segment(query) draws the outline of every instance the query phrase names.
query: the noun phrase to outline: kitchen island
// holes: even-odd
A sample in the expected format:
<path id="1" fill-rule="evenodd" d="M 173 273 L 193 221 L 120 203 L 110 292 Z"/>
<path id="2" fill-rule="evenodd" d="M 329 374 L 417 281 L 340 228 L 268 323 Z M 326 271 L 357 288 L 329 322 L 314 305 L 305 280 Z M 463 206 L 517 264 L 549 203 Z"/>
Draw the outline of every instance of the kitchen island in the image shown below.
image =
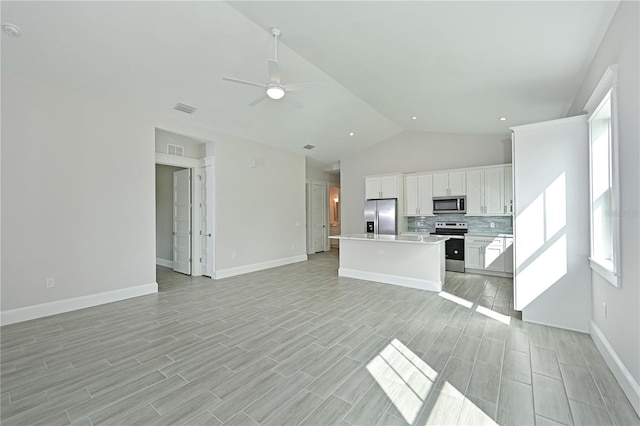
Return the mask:
<path id="1" fill-rule="evenodd" d="M 353 234 L 333 236 L 329 238 L 340 240 L 339 268 L 338 272 L 339 276 L 361 279 L 438 292 L 442 290 L 445 277 L 445 241 L 449 238 L 445 236 L 402 235 Z"/>

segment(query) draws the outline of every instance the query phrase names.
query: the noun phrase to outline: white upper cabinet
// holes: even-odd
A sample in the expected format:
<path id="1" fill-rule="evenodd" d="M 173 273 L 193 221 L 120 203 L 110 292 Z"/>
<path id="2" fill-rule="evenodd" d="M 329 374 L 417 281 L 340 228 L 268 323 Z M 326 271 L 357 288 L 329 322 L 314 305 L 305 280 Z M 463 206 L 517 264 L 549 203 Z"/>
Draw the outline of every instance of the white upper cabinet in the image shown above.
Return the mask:
<path id="1" fill-rule="evenodd" d="M 371 176 L 365 177 L 365 191 L 366 199 L 395 198 L 400 198 L 401 190 L 401 174 L 395 174 L 393 175 L 389 175 Z"/>
<path id="2" fill-rule="evenodd" d="M 465 171 L 455 171 L 457 172 L 439 173 L 433 175 L 433 196 L 447 196 L 451 195 L 456 196 L 462 196 L 466 195 L 466 184 Z"/>
<path id="3" fill-rule="evenodd" d="M 409 175 L 405 176 L 405 216 L 421 216 L 432 215 L 432 186 L 433 176 L 430 174 L 422 174 L 418 175 Z"/>
<path id="4" fill-rule="evenodd" d="M 508 166 L 510 172 L 507 172 L 505 166 L 497 166 L 495 167 L 470 169 L 466 171 L 467 184 L 467 215 L 475 216 L 488 215 L 495 216 L 511 214 L 509 204 L 506 200 L 506 187 L 505 180 L 507 174 L 511 174 L 511 166 Z"/>
<path id="5" fill-rule="evenodd" d="M 473 170 L 468 170 L 466 174 L 467 183 L 466 200 L 466 215 L 483 215 L 484 199 L 484 169 L 475 169 Z"/>
<path id="6" fill-rule="evenodd" d="M 495 167 L 493 168 L 488 168 L 484 169 L 484 196 L 485 214 L 494 215 L 499 215 L 507 213 L 504 208 L 504 167 Z"/>
<path id="7" fill-rule="evenodd" d="M 513 214 L 514 209 L 513 200 L 513 170 L 511 165 L 504 167 L 504 212 L 509 215 Z"/>

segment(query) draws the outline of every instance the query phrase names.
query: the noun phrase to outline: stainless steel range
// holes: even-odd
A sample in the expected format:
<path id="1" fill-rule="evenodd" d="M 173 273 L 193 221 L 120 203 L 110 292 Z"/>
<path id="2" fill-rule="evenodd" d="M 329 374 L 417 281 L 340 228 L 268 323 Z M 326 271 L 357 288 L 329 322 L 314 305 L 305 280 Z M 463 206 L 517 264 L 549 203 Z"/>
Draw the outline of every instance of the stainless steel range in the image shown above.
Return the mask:
<path id="1" fill-rule="evenodd" d="M 465 235 L 468 231 L 467 223 L 461 222 L 435 222 L 435 232 L 431 233 L 431 235 L 443 235 L 448 236 L 451 238 L 445 242 L 445 269 L 449 271 L 460 272 L 465 272 L 464 251 L 464 241 Z"/>

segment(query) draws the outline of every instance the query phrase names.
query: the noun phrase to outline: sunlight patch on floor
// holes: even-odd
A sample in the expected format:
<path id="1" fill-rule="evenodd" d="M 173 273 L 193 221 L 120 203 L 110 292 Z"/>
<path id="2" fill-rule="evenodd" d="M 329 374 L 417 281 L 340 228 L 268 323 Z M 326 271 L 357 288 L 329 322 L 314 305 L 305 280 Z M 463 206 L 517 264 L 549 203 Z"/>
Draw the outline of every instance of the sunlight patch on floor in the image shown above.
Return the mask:
<path id="1" fill-rule="evenodd" d="M 376 357 L 367 364 L 366 368 L 399 411 L 407 422 L 411 424 L 415 421 L 436 380 L 438 373 L 398 340 L 394 338 Z"/>
<path id="2" fill-rule="evenodd" d="M 501 314 L 490 309 L 482 306 L 477 306 L 476 310 L 477 312 L 495 320 L 499 321 L 507 325 L 509 325 L 511 321 L 511 317 L 510 316 Z"/>
<path id="3" fill-rule="evenodd" d="M 394 339 L 385 347 L 367 364 L 366 368 L 403 417 L 406 422 L 412 425 L 417 425 L 419 416 L 431 394 L 436 392 L 425 423 L 448 423 L 456 421 L 461 408 L 464 401 L 466 409 L 465 415 L 475 419 L 483 419 L 483 424 L 495 424 L 491 418 L 467 399 L 458 389 L 446 381 L 442 384 L 439 392 L 434 388 L 439 373 L 397 339 Z"/>
<path id="4" fill-rule="evenodd" d="M 454 295 L 445 291 L 440 291 L 442 292 L 438 293 L 439 296 L 458 304 L 462 306 L 467 308 L 471 308 L 473 305 L 473 303 L 467 300 L 460 297 Z"/>

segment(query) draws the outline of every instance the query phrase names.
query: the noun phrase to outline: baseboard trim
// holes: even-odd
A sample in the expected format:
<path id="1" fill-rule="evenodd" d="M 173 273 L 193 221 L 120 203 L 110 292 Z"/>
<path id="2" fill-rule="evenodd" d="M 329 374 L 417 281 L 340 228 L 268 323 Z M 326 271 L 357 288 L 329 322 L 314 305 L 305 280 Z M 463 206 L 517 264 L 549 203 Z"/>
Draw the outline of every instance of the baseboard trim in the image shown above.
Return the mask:
<path id="1" fill-rule="evenodd" d="M 613 373 L 637 414 L 640 416 L 640 386 L 628 370 L 602 332 L 592 320 L 590 323 L 590 333 L 597 348 L 604 358 L 607 364 Z"/>
<path id="2" fill-rule="evenodd" d="M 164 267 L 173 268 L 173 261 L 171 260 L 164 259 L 160 258 L 156 258 L 156 265 L 162 266 Z"/>
<path id="3" fill-rule="evenodd" d="M 306 254 L 287 258 L 284 258 L 237 267 L 220 270 L 214 272 L 213 279 L 220 279 L 244 274 L 277 267 L 308 260 L 308 256 Z"/>
<path id="4" fill-rule="evenodd" d="M 4 311 L 0 312 L 0 325 L 6 325 L 54 315 L 104 304 L 146 295 L 158 292 L 158 286 L 156 282 L 152 283 L 84 296 L 67 299 L 36 305 Z"/>
<path id="5" fill-rule="evenodd" d="M 560 325 L 542 321 L 535 320 L 531 320 L 531 319 L 527 317 L 526 306 L 525 310 L 521 311 L 522 313 L 522 321 L 541 325 L 551 327 L 582 333 L 589 333 L 588 326 L 583 329 L 580 329 L 563 325 Z"/>
<path id="6" fill-rule="evenodd" d="M 442 291 L 442 282 L 397 276 L 388 274 L 377 273 L 351 269 L 347 268 L 339 268 L 338 275 L 340 276 L 389 284 L 418 289 L 438 292 Z"/>
<path id="7" fill-rule="evenodd" d="M 465 272 L 474 274 L 492 276 L 511 278 L 513 278 L 513 273 L 494 271 L 483 270 L 470 268 L 465 268 Z"/>

